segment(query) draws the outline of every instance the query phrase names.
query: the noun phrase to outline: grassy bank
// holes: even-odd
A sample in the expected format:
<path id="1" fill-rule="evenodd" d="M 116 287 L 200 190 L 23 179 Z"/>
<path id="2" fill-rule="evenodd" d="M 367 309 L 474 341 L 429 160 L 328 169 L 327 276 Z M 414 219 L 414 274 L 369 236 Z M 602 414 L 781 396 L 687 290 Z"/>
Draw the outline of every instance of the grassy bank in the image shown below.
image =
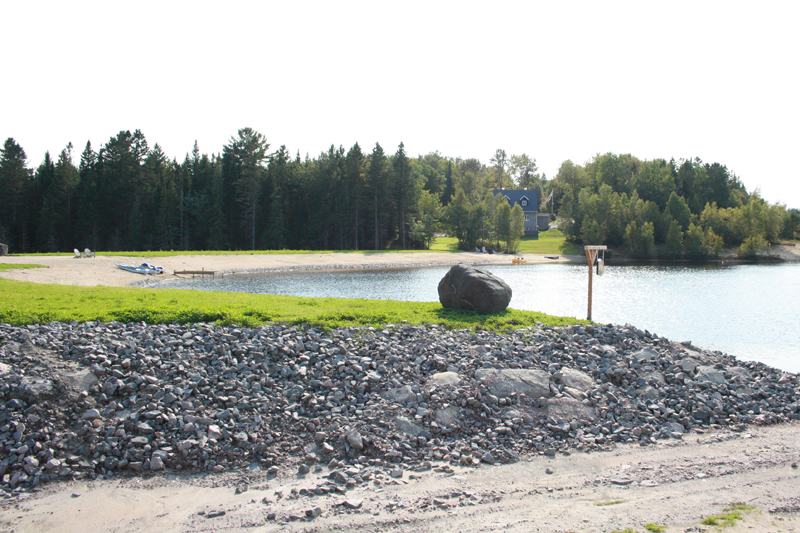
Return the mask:
<path id="1" fill-rule="evenodd" d="M 517 248 L 517 253 L 545 254 L 562 255 L 583 255 L 583 247 L 575 244 L 567 243 L 563 234 L 558 228 L 553 228 L 549 230 L 541 232 L 536 236 L 522 237 Z M 457 239 L 453 237 L 438 237 L 431 246 L 431 251 L 444 252 L 459 252 Z"/>
<path id="2" fill-rule="evenodd" d="M 370 250 L 247 250 L 229 251 L 225 250 L 211 251 L 177 251 L 173 250 L 133 251 L 124 251 L 112 252 L 98 251 L 95 255 L 104 256 L 143 257 L 166 257 L 192 255 L 239 255 L 243 254 L 258 255 L 269 255 L 351 253 L 365 254 L 378 253 L 440 252 L 451 253 L 459 252 L 457 239 L 453 237 L 437 237 L 431 246 L 430 250 L 411 250 L 391 249 L 376 251 Z M 552 254 L 583 254 L 582 247 L 564 242 L 565 238 L 560 230 L 553 228 L 534 237 L 523 237 L 518 248 L 519 253 Z M 13 254 L 21 256 L 54 256 L 73 257 L 74 253 L 43 253 L 39 254 Z"/>
<path id="3" fill-rule="evenodd" d="M 541 232 L 535 237 L 523 237 L 518 248 L 519 253 L 552 254 L 556 255 L 560 254 L 567 255 L 582 255 L 584 252 L 582 246 L 566 242 L 563 234 L 558 228 L 552 228 L 546 231 Z"/>
<path id="4" fill-rule="evenodd" d="M 108 321 L 162 323 L 214 322 L 227 325 L 253 326 L 273 322 L 285 322 L 291 324 L 308 324 L 325 328 L 348 326 L 380 326 L 405 320 L 413 324 L 435 324 L 450 328 L 481 328 L 499 331 L 534 325 L 538 322 L 550 326 L 587 323 L 572 317 L 557 317 L 535 312 L 509 310 L 491 315 L 445 309 L 438 303 L 425 303 L 354 299 L 312 298 L 199 291 L 111 287 L 83 287 L 30 283 L 0 279 L 0 323 L 22 325 L 60 321 Z"/>

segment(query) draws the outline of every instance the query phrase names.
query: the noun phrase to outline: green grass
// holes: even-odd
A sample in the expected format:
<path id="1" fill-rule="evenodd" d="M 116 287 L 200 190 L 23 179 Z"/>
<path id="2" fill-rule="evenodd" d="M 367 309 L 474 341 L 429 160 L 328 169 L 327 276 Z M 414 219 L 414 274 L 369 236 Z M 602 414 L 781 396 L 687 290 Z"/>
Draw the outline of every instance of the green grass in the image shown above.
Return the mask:
<path id="1" fill-rule="evenodd" d="M 598 506 L 608 506 L 620 504 L 625 502 L 625 500 L 612 500 L 614 501 L 599 502 L 594 505 Z"/>
<path id="2" fill-rule="evenodd" d="M 644 525 L 644 528 L 648 531 L 655 533 L 662 533 L 666 531 L 666 527 L 657 525 L 658 524 L 652 523 L 648 523 Z"/>
<path id="3" fill-rule="evenodd" d="M 634 529 L 632 528 L 628 528 L 624 530 L 615 530 L 611 532 L 613 533 L 636 533 Z"/>
<path id="4" fill-rule="evenodd" d="M 412 324 L 435 324 L 454 329 L 482 329 L 502 331 L 541 324 L 552 326 L 589 323 L 572 317 L 557 317 L 541 313 L 509 309 L 492 315 L 481 315 L 473 312 L 444 309 L 439 303 L 404 302 L 381 300 L 315 298 L 169 289 L 155 289 L 120 287 L 83 287 L 32 283 L 0 279 L 0 323 L 23 325 L 56 321 L 108 321 L 162 323 L 182 323 L 211 322 L 227 325 L 254 326 L 269 323 L 307 324 L 323 328 L 351 326 L 379 326 L 406 321 Z"/>
<path id="5" fill-rule="evenodd" d="M 755 510 L 757 508 L 743 504 L 736 504 L 723 509 L 723 513 L 711 516 L 704 519 L 700 522 L 704 525 L 723 527 L 732 526 L 739 520 L 743 520 L 742 513 L 743 511 L 747 512 Z"/>
<path id="6" fill-rule="evenodd" d="M 557 255 L 561 254 L 568 255 L 581 255 L 584 253 L 581 246 L 566 242 L 563 234 L 558 228 L 552 228 L 546 231 L 540 232 L 538 236 L 534 237 L 523 237 L 518 247 L 518 253 L 552 254 Z"/>
<path id="7" fill-rule="evenodd" d="M 96 252 L 96 256 L 135 257 L 167 257 L 193 255 L 282 255 L 315 254 L 347 253 L 362 254 L 385 253 L 427 252 L 431 250 L 412 250 L 388 249 L 379 251 L 371 250 L 259 250 L 237 250 L 233 251 L 225 250 L 194 250 L 190 251 L 172 250 L 130 251 Z M 16 256 L 28 256 L 35 257 L 40 256 L 73 257 L 74 253 L 32 253 L 28 254 L 12 254 Z"/>
<path id="8" fill-rule="evenodd" d="M 352 253 L 368 254 L 377 253 L 438 252 L 450 253 L 459 252 L 457 239 L 453 237 L 437 237 L 429 250 L 410 250 L 392 249 L 376 251 L 371 250 L 247 250 L 229 251 L 225 250 L 209 251 L 177 251 L 173 250 L 163 251 L 143 251 L 95 252 L 99 256 L 146 257 L 166 257 L 190 255 L 274 255 L 307 254 Z M 519 253 L 583 255 L 583 248 L 577 245 L 566 243 L 562 232 L 556 228 L 539 233 L 537 237 L 523 237 L 518 248 Z M 17 256 L 54 256 L 73 257 L 74 253 L 63 253 L 13 254 Z"/>
<path id="9" fill-rule="evenodd" d="M 430 251 L 441 252 L 459 252 L 458 243 L 458 239 L 454 237 L 437 237 L 434 241 L 431 246 Z"/>
<path id="10" fill-rule="evenodd" d="M 0 272 L 15 269 L 20 269 L 41 268 L 48 268 L 44 265 L 34 264 L 18 264 L 0 263 Z"/>

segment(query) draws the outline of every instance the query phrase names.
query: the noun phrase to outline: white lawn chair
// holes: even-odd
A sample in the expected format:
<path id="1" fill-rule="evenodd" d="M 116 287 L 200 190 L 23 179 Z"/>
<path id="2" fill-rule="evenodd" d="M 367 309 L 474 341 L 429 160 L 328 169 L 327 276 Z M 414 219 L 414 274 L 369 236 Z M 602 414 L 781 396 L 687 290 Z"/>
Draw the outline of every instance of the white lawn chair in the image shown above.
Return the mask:
<path id="1" fill-rule="evenodd" d="M 96 254 L 89 249 L 87 247 L 84 251 L 84 257 L 88 258 L 91 257 L 93 258 L 96 257 Z"/>
<path id="2" fill-rule="evenodd" d="M 81 258 L 83 257 L 81 253 L 78 249 L 74 249 L 74 258 Z"/>

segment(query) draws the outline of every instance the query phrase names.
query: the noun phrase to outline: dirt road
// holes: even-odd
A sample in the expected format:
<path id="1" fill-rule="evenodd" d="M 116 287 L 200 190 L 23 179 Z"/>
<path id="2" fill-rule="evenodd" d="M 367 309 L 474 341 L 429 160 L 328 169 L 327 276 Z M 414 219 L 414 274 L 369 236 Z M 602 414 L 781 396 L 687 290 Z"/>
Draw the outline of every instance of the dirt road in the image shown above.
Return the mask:
<path id="1" fill-rule="evenodd" d="M 769 532 L 800 531 L 800 423 L 749 429 L 744 432 L 691 433 L 682 440 L 668 440 L 652 446 L 621 446 L 612 452 L 536 458 L 510 465 L 426 472 L 397 479 L 377 477 L 341 494 L 307 495 L 303 487 L 315 487 L 328 468 L 301 478 L 288 474 L 270 478 L 259 475 L 227 474 L 194 478 L 173 476 L 56 484 L 19 502 L 5 502 L 0 512 L 0 532 L 147 532 L 360 531 L 475 532 L 487 531 L 538 532 L 608 532 L 629 529 L 643 533 L 645 524 L 654 523 L 673 531 L 715 531 L 701 521 L 739 502 L 749 506 L 727 531 Z"/>

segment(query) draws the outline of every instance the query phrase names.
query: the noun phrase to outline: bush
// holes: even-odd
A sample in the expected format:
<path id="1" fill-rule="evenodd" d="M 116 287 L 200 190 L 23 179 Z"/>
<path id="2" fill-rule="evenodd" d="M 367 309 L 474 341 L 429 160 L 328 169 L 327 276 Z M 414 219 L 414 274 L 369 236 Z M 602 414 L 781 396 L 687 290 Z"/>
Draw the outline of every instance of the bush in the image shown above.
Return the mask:
<path id="1" fill-rule="evenodd" d="M 651 255 L 654 245 L 654 225 L 650 222 L 645 222 L 639 227 L 636 221 L 632 221 L 626 228 L 626 238 L 631 256 L 638 258 L 646 258 Z"/>
<path id="2" fill-rule="evenodd" d="M 744 259 L 750 259 L 754 258 L 759 254 L 763 254 L 769 249 L 769 245 L 763 237 L 757 236 L 747 237 L 737 250 L 737 257 Z"/>
<path id="3" fill-rule="evenodd" d="M 670 259 L 674 259 L 680 256 L 683 251 L 683 233 L 678 222 L 674 220 L 671 220 L 665 242 L 665 256 Z"/>

